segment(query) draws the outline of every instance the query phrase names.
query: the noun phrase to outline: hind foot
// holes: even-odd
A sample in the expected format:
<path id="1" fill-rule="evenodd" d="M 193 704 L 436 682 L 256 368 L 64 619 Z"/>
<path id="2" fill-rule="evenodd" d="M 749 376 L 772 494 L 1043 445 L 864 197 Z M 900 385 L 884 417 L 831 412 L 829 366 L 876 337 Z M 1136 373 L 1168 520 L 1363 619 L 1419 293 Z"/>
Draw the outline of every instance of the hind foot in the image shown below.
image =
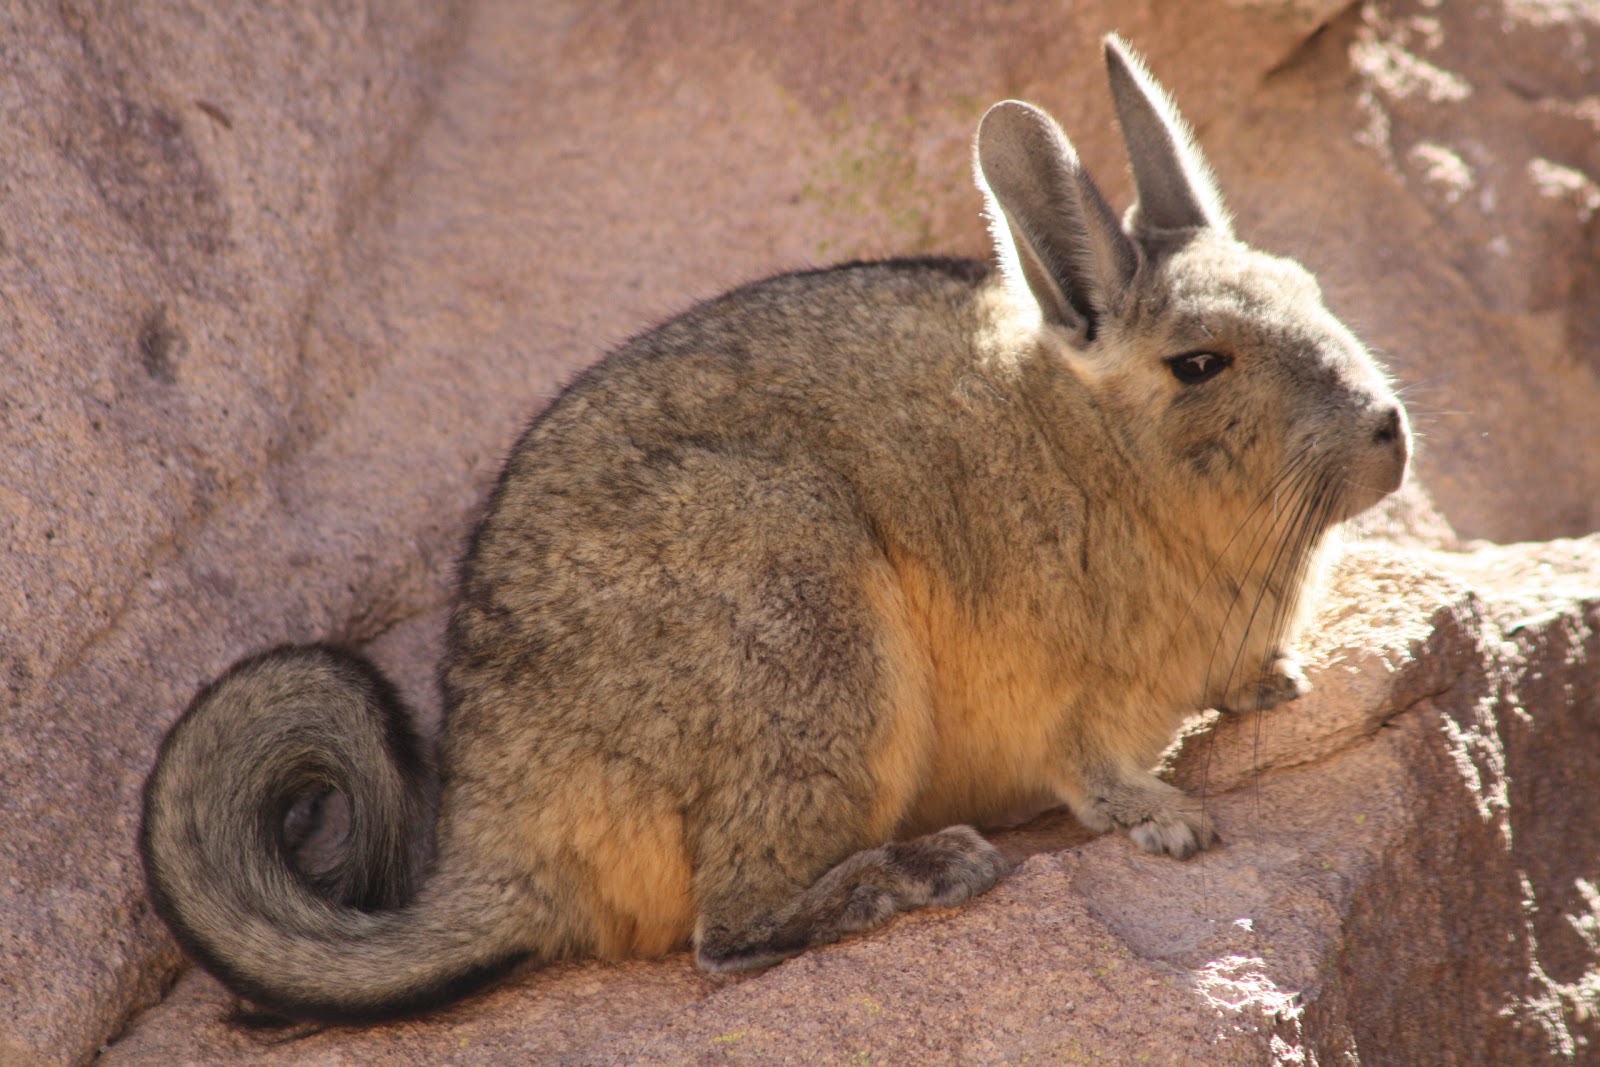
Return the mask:
<path id="1" fill-rule="evenodd" d="M 996 848 L 969 826 L 957 826 L 908 841 L 890 843 L 858 852 L 836 865 L 773 916 L 765 917 L 738 930 L 703 920 L 697 937 L 697 963 L 709 972 L 722 973 L 760 969 L 812 946 L 826 944 L 876 927 L 898 912 L 929 905 L 953 906 L 991 888 L 1007 870 L 1006 861 Z"/>

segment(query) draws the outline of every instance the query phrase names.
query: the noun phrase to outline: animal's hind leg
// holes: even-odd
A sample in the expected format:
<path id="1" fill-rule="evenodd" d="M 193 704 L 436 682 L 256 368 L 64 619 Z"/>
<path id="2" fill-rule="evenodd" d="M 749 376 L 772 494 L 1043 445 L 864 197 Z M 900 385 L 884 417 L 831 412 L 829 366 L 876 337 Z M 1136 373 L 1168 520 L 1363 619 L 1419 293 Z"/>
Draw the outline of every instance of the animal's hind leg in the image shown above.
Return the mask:
<path id="1" fill-rule="evenodd" d="M 806 948 L 871 928 L 898 911 L 929 904 L 952 905 L 993 886 L 1005 869 L 1000 853 L 973 830 L 961 825 L 909 841 L 888 841 L 909 802 L 926 733 L 927 698 L 888 585 L 874 581 L 872 565 L 831 573 L 823 559 L 813 558 L 799 583 L 790 578 L 762 583 L 760 599 L 739 616 L 761 633 L 768 654 L 742 657 L 739 684 L 719 726 L 730 741 L 720 751 L 738 755 L 723 762 L 696 816 L 694 889 L 700 912 L 695 937 L 699 964 L 712 972 L 764 967 Z M 805 641 L 785 655 L 775 654 L 783 632 L 805 633 Z"/>
<path id="2" fill-rule="evenodd" d="M 1005 862 L 997 850 L 971 827 L 957 826 L 908 841 L 896 841 L 855 852 L 787 899 L 776 899 L 772 882 L 758 879 L 718 900 L 708 901 L 696 933 L 697 962 L 707 970 L 720 972 L 743 971 L 768 966 L 814 945 L 825 944 L 881 924 L 896 912 L 926 905 L 952 906 L 992 887 L 1005 871 Z"/>
<path id="3" fill-rule="evenodd" d="M 724 464 L 718 474 L 760 507 L 717 507 L 703 544 L 728 547 L 724 555 L 703 555 L 690 575 L 714 575 L 715 586 L 689 589 L 682 573 L 676 593 L 701 621 L 695 677 L 704 684 L 690 733 L 704 754 L 689 801 L 686 840 L 693 858 L 697 959 L 709 970 L 748 970 L 877 924 L 896 911 L 931 903 L 952 904 L 993 885 L 1004 867 L 995 849 L 964 826 L 903 843 L 890 840 L 918 789 L 932 735 L 926 661 L 892 572 L 849 495 L 828 475 L 791 467 L 734 479 L 742 471 Z"/>

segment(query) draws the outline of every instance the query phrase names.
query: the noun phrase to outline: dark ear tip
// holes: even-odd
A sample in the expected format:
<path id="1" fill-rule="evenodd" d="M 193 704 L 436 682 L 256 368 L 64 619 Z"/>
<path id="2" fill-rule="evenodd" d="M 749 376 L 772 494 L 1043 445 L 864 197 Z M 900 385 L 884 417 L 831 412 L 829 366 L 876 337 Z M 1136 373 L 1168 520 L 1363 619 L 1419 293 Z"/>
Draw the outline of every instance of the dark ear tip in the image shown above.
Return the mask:
<path id="1" fill-rule="evenodd" d="M 1116 33 L 1109 33 L 1103 39 L 1103 53 L 1108 68 L 1127 67 L 1133 54 L 1130 44 Z"/>

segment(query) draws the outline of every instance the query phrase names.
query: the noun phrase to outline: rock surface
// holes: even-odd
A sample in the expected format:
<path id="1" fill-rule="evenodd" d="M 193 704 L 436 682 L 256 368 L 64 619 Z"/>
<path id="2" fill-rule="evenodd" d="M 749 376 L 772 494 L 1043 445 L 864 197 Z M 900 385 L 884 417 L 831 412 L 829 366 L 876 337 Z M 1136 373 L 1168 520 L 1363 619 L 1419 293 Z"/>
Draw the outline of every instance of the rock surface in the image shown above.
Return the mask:
<path id="1" fill-rule="evenodd" d="M 1174 777 L 1204 794 L 1228 844 L 1185 864 L 1142 854 L 1121 837 L 1089 838 L 1064 815 L 1050 814 L 996 839 L 1018 868 L 994 891 L 960 909 L 909 914 L 878 934 L 807 953 L 758 977 L 722 983 L 697 973 L 685 953 L 654 963 L 568 965 L 532 975 L 421 1022 L 319 1033 L 278 1045 L 225 1023 L 231 999 L 210 977 L 192 973 L 108 1053 L 106 1063 L 388 1064 L 529 1061 L 596 1064 L 1077 1062 L 1207 1064 L 1338 1062 L 1344 1052 L 1371 1063 L 1533 1063 L 1600 1048 L 1600 841 L 1590 831 L 1600 766 L 1600 537 L 1451 555 L 1366 546 L 1343 562 L 1306 660 L 1317 689 L 1299 702 L 1262 715 L 1197 725 L 1175 757 Z"/>
<path id="2" fill-rule="evenodd" d="M 1536 1062 L 1594 1056 L 1600 983 L 1600 681 L 1600 546 L 1592 539 L 1444 554 L 1461 539 L 1537 540 L 1600 530 L 1600 246 L 1597 242 L 1600 16 L 1586 4 L 1291 3 L 1085 4 L 1072 12 L 1034 0 L 957 14 L 936 3 L 812 5 L 800 16 L 684 4 L 402 0 L 241 14 L 236 6 L 36 2 L 0 15 L 0 303 L 3 370 L 0 589 L 0 1063 L 78 1063 L 109 1042 L 112 1062 L 482 1062 L 517 1057 L 591 1062 L 1107 1060 L 1188 1063 L 1330 1062 L 1352 1049 L 1371 1062 Z M 1318 638 L 1317 693 L 1269 715 L 1198 728 L 1174 770 L 1209 795 L 1230 846 L 1186 866 L 1146 858 L 1054 815 L 1002 838 L 1019 871 L 972 907 L 906 917 L 882 932 L 723 986 L 695 973 L 682 955 L 657 963 L 572 965 L 525 977 L 427 1021 L 272 1044 L 221 1024 L 226 999 L 206 976 L 180 972 L 181 959 L 147 909 L 133 845 L 138 793 L 161 735 L 198 685 L 245 651 L 287 639 L 365 641 L 424 706 L 458 538 L 516 427 L 576 369 L 653 319 L 761 273 L 855 256 L 924 251 L 985 254 L 966 142 L 988 101 L 1024 95 L 1055 111 L 1116 203 L 1128 195 L 1095 43 L 1110 28 L 1132 38 L 1196 124 L 1247 240 L 1301 258 L 1401 380 L 1423 439 L 1420 489 L 1369 526 L 1373 544 L 1350 557 Z"/>

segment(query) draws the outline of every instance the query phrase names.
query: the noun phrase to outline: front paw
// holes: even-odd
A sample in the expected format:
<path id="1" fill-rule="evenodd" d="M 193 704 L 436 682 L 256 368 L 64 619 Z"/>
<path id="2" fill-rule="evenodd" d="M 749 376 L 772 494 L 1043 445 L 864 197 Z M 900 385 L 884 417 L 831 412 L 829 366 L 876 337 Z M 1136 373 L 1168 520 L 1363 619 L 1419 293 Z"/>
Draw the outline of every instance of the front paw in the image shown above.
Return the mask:
<path id="1" fill-rule="evenodd" d="M 1138 823 L 1128 827 L 1129 838 L 1145 852 L 1158 855 L 1165 854 L 1183 860 L 1217 843 L 1218 836 L 1208 817 L 1202 811 L 1170 811 L 1158 815 L 1154 814 Z"/>
<path id="2" fill-rule="evenodd" d="M 1311 685 L 1298 661 L 1288 655 L 1280 655 L 1272 660 L 1259 676 L 1242 687 L 1233 700 L 1217 709 L 1226 713 L 1237 713 L 1251 711 L 1264 711 L 1300 697 L 1310 691 Z"/>
<path id="3" fill-rule="evenodd" d="M 1185 859 L 1215 844 L 1218 839 L 1215 829 L 1198 801 L 1152 775 L 1141 774 L 1093 783 L 1087 804 L 1073 805 L 1081 820 L 1092 829 L 1120 828 L 1145 852 Z"/>
<path id="4" fill-rule="evenodd" d="M 1258 682 L 1256 693 L 1256 710 L 1265 710 L 1301 697 L 1311 690 L 1311 685 L 1298 661 L 1291 656 L 1282 655 L 1273 660 Z"/>

